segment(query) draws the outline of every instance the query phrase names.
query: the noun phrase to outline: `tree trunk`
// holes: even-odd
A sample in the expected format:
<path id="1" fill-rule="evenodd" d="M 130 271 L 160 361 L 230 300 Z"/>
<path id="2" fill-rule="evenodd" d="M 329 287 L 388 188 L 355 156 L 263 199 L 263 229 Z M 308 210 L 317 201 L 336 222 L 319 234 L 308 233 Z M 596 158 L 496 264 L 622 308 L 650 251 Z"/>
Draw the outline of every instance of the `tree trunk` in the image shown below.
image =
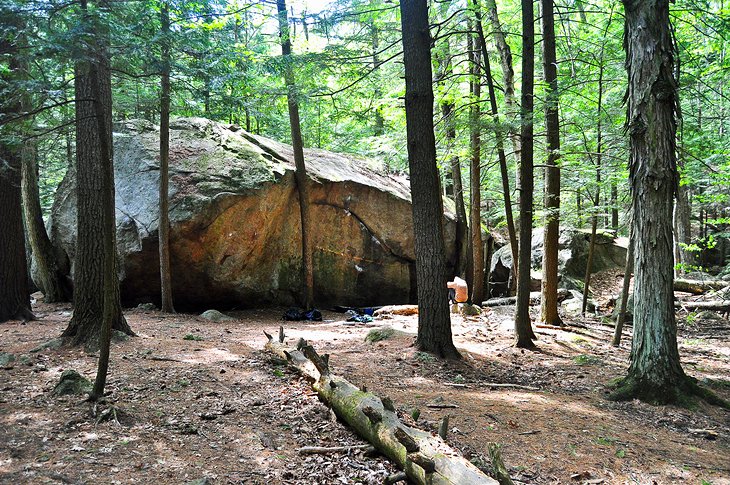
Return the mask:
<path id="1" fill-rule="evenodd" d="M 635 244 L 633 239 L 633 235 L 630 235 L 629 247 L 628 247 L 626 263 L 621 294 L 621 302 L 613 337 L 612 345 L 617 348 L 620 344 L 622 330 L 626 320 L 627 308 L 629 295 L 630 283 L 633 271 L 634 257 L 634 248 Z"/>
<path id="2" fill-rule="evenodd" d="M 627 378 L 613 395 L 615 399 L 637 398 L 652 402 L 675 402 L 688 390 L 689 382 L 682 369 L 678 351 L 673 296 L 672 204 L 677 182 L 676 157 L 675 153 L 677 85 L 673 76 L 674 50 L 670 28 L 668 0 L 625 0 L 625 36 L 626 64 L 629 77 L 627 125 L 630 136 L 630 171 L 635 249 L 634 329 L 630 365 Z"/>
<path id="3" fill-rule="evenodd" d="M 26 320 L 34 319 L 30 304 L 24 230 L 22 218 L 21 197 L 21 148 L 17 134 L 10 132 L 9 126 L 3 126 L 0 132 L 0 286 L 0 323 L 13 319 Z M 0 70 L 1 82 L 12 90 L 18 77 L 23 76 L 20 72 L 18 45 L 17 38 L 11 33 L 0 32 L 0 51 L 9 56 L 8 70 Z M 0 114 L 10 117 L 17 116 L 21 109 L 16 96 L 4 96 L 0 101 Z M 4 20 L 13 27 L 22 29 L 22 23 L 11 17 Z"/>
<path id="4" fill-rule="evenodd" d="M 692 270 L 696 263 L 694 253 L 686 248 L 692 243 L 691 224 L 691 211 L 687 185 L 679 184 L 677 188 L 676 197 L 676 204 L 674 212 L 675 242 L 675 262 L 678 266 L 678 273 L 682 274 Z"/>
<path id="5" fill-rule="evenodd" d="M 602 44 L 599 62 L 598 96 L 597 107 L 597 134 L 596 157 L 596 191 L 594 201 L 594 212 L 591 221 L 591 237 L 585 275 L 581 315 L 585 315 L 590 287 L 590 282 L 592 271 L 592 265 L 597 235 L 598 217 L 598 212 L 600 204 L 601 184 L 602 156 L 603 147 L 602 138 L 603 95 L 603 85 L 604 67 L 603 63 L 604 53 L 604 44 Z M 603 35 L 605 39 L 611 21 L 610 16 Z"/>
<path id="6" fill-rule="evenodd" d="M 518 107 L 515 96 L 513 63 L 511 49 L 506 40 L 506 36 L 499 19 L 497 8 L 495 0 L 486 0 L 485 3 L 492 28 L 495 44 L 499 53 L 503 75 L 503 80 L 504 98 L 506 107 L 507 123 L 509 136 L 512 143 L 516 161 L 520 163 L 520 157 L 521 145 L 518 114 Z"/>
<path id="7" fill-rule="evenodd" d="M 291 43 L 286 4 L 286 0 L 277 0 L 277 5 L 282 53 L 284 64 L 284 78 L 287 89 L 287 98 L 291 133 L 295 164 L 295 176 L 299 197 L 302 245 L 303 306 L 310 309 L 314 304 L 314 288 L 313 257 L 311 245 L 311 222 L 309 198 L 309 183 L 305 165 L 297 92 L 293 67 L 291 61 Z"/>
<path id="8" fill-rule="evenodd" d="M 511 194 L 506 156 L 504 149 L 504 133 L 499 118 L 494 83 L 481 20 L 481 13 L 477 4 L 475 8 L 477 33 L 479 37 L 482 51 L 484 74 L 488 89 L 491 113 L 493 119 L 500 171 L 505 212 L 508 234 L 513 264 L 513 272 L 517 272 L 518 248 L 518 242 L 512 210 Z M 487 259 L 485 265 L 489 268 L 489 259 Z"/>
<path id="9" fill-rule="evenodd" d="M 36 267 L 37 283 L 44 295 L 44 301 L 48 303 L 72 301 L 72 284 L 66 275 L 68 271 L 68 264 L 67 260 L 60 264 L 45 228 L 40 201 L 38 182 L 37 148 L 33 139 L 26 141 L 21 149 L 22 171 L 22 196 L 26 233 Z M 31 112 L 33 108 L 30 92 L 25 92 L 21 98 L 21 112 Z M 19 75 L 25 80 L 30 80 L 29 67 L 23 56 L 19 56 Z M 30 127 L 31 122 L 26 120 L 26 125 Z M 25 39 L 22 35 L 21 41 Z"/>
<path id="10" fill-rule="evenodd" d="M 456 276 L 464 277 L 467 265 L 469 232 L 465 207 L 460 158 L 456 155 L 450 155 L 450 162 L 451 178 L 453 182 L 453 196 L 456 210 L 455 257 L 454 272 Z M 456 144 L 456 134 L 454 108 L 454 101 L 444 100 L 441 104 L 441 108 L 447 147 L 447 153 L 451 154 Z M 450 55 L 449 41 L 447 36 L 444 56 L 439 63 L 442 76 L 446 77 L 452 74 Z"/>
<path id="11" fill-rule="evenodd" d="M 442 227 L 443 209 L 438 171 L 436 163 L 435 137 L 433 127 L 433 98 L 430 50 L 431 39 L 429 29 L 427 4 L 425 0 L 415 0 L 400 3 L 406 86 L 405 102 L 407 129 L 407 140 L 413 215 L 417 287 L 419 310 L 419 321 L 416 345 L 419 349 L 432 352 L 440 356 L 458 358 L 459 354 L 452 341 L 450 316 L 446 294 L 446 263 L 444 237 Z"/>
<path id="12" fill-rule="evenodd" d="M 583 296 L 581 309 L 581 313 L 584 317 L 587 307 L 588 297 L 590 289 L 590 283 L 592 271 L 592 265 L 594 257 L 597 235 L 598 216 L 594 213 L 592 219 L 591 234 L 586 266 L 586 270 L 584 280 Z M 597 193 L 595 197 L 599 197 Z"/>
<path id="13" fill-rule="evenodd" d="M 170 262 L 169 184 L 170 95 L 170 21 L 168 4 L 164 3 L 161 7 L 160 13 L 161 27 L 161 85 L 160 110 L 160 165 L 159 188 L 159 250 L 161 293 L 161 312 L 171 313 L 175 312 L 173 304 Z"/>
<path id="14" fill-rule="evenodd" d="M 560 154 L 559 114 L 558 110 L 559 100 L 554 22 L 553 0 L 541 0 L 542 10 L 543 52 L 543 70 L 548 89 L 545 111 L 547 140 L 547 157 L 545 171 L 544 205 L 545 219 L 541 295 L 541 321 L 548 325 L 560 326 L 563 322 L 558 313 L 558 249 L 560 214 L 560 169 L 557 162 Z"/>
<path id="15" fill-rule="evenodd" d="M 522 45 L 523 49 L 522 72 L 520 178 L 519 176 L 520 213 L 519 259 L 518 264 L 517 299 L 515 318 L 516 346 L 522 348 L 534 348 L 533 341 L 536 337 L 532 328 L 529 310 L 529 305 L 531 258 L 531 240 L 533 209 L 533 192 L 534 188 L 533 171 L 533 111 L 534 101 L 533 97 L 534 87 L 534 13 L 532 0 L 521 0 L 522 20 Z"/>
<path id="16" fill-rule="evenodd" d="M 78 232 L 75 265 L 74 314 L 68 326 L 61 335 L 73 345 L 82 344 L 93 350 L 103 343 L 100 338 L 106 324 L 102 318 L 108 315 L 111 321 L 111 328 L 133 335 L 121 311 L 116 263 L 112 145 L 111 105 L 112 101 L 110 68 L 105 46 L 98 43 L 102 42 L 97 23 L 86 10 L 86 2 L 82 0 L 84 28 L 91 29 L 92 36 L 97 42 L 88 46 L 83 58 L 77 61 L 75 71 L 76 129 L 77 222 Z"/>
<path id="17" fill-rule="evenodd" d="M 484 267 L 484 251 L 482 239 L 481 216 L 481 125 L 480 121 L 481 81 L 478 74 L 481 61 L 480 48 L 480 42 L 478 38 L 473 38 L 473 50 L 471 54 L 472 62 L 470 66 L 471 76 L 470 83 L 471 87 L 470 110 L 469 118 L 470 122 L 470 150 L 471 154 L 470 169 L 470 234 L 471 260 L 470 297 L 470 301 L 478 303 L 482 301 L 483 297 Z"/>

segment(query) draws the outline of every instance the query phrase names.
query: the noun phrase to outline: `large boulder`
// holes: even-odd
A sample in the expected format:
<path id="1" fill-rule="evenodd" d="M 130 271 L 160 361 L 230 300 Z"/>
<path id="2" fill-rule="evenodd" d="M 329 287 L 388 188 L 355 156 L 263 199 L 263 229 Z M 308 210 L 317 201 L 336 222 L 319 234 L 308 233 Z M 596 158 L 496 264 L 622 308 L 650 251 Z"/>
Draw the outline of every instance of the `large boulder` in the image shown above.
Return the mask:
<path id="1" fill-rule="evenodd" d="M 561 228 L 559 239 L 558 264 L 558 273 L 566 280 L 583 279 L 585 275 L 591 236 L 589 231 L 580 230 L 572 228 Z M 627 241 L 620 238 L 616 238 L 608 232 L 599 232 L 597 235 L 595 251 L 592 267 L 592 273 L 615 267 L 624 267 L 626 255 Z M 512 267 L 512 257 L 509 245 L 505 245 L 494 253 L 491 261 L 490 272 L 491 296 L 497 297 L 506 294 L 508 288 L 507 284 Z M 540 272 L 542 264 L 544 238 L 544 232 L 542 228 L 533 229 L 531 243 L 531 261 L 532 269 Z"/>
<path id="2" fill-rule="evenodd" d="M 294 178 L 292 147 L 244 132 L 238 127 L 195 118 L 174 120 L 171 125 L 170 186 L 171 249 L 173 293 L 177 306 L 199 308 L 215 306 L 244 307 L 266 304 L 296 304 L 301 282 L 301 240 L 298 196 Z M 318 150 L 304 150 L 310 179 L 316 303 L 365 306 L 412 302 L 415 298 L 415 261 L 410 193 L 407 181 L 386 175 L 375 161 Z M 117 238 L 121 294 L 126 305 L 159 300 L 158 228 L 159 131 L 148 122 L 132 121 L 115 128 L 114 140 Z M 57 191 L 52 213 L 51 232 L 53 239 L 74 261 L 76 204 L 74 172 L 69 172 Z M 448 258 L 453 261 L 455 226 L 453 212 L 448 209 L 444 219 Z"/>

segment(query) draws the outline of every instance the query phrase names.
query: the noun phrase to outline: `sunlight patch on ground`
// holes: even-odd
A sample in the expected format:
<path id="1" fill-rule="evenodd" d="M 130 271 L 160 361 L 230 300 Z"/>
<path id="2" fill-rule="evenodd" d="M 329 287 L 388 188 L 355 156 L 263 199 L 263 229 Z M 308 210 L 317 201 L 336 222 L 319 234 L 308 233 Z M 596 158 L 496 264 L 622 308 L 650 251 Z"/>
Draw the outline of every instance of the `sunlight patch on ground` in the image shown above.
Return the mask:
<path id="1" fill-rule="evenodd" d="M 210 363 L 225 362 L 236 361 L 240 359 L 240 356 L 225 349 L 211 348 L 209 349 L 201 349 L 201 350 L 188 355 L 181 359 L 182 362 L 189 363 L 197 363 L 201 364 Z"/>

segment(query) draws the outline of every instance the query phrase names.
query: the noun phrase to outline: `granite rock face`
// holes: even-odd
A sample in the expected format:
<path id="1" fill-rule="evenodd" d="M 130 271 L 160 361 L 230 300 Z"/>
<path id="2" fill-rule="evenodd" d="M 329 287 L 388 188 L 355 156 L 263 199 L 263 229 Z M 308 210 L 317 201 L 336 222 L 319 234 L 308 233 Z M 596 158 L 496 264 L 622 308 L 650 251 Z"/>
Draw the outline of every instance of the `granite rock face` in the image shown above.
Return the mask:
<path id="1" fill-rule="evenodd" d="M 240 128 L 195 117 L 171 122 L 170 189 L 171 250 L 173 291 L 176 308 L 250 307 L 268 304 L 296 305 L 300 288 L 301 262 L 299 208 L 294 172 L 292 147 L 244 132 Z M 412 302 L 415 298 L 413 225 L 408 182 L 385 174 L 375 161 L 318 150 L 304 150 L 311 189 L 316 304 L 323 306 L 331 304 L 367 306 Z M 117 240 L 121 294 L 126 305 L 159 300 L 158 231 L 159 131 L 144 121 L 131 121 L 115 128 L 114 140 Z M 74 260 L 76 204 L 74 172 L 70 170 L 57 192 L 52 212 L 50 233 L 55 244 Z M 447 212 L 444 217 L 448 260 L 454 261 L 454 216 L 446 201 Z"/>

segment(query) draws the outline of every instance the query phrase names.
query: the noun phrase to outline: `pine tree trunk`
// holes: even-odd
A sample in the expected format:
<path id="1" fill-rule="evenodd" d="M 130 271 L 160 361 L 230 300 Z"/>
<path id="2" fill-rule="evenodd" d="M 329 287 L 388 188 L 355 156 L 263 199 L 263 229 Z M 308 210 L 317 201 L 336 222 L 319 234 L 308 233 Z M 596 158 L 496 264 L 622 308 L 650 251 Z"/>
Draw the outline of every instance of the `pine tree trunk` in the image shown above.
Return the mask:
<path id="1" fill-rule="evenodd" d="M 543 70 L 548 89 L 545 111 L 547 140 L 547 156 L 545 172 L 544 204 L 545 220 L 542 271 L 541 304 L 541 321 L 548 325 L 559 326 L 563 323 L 558 313 L 558 249 L 560 214 L 560 169 L 557 162 L 560 156 L 559 111 L 558 113 L 559 100 L 554 21 L 553 0 L 541 0 L 542 10 L 543 56 Z"/>
<path id="2" fill-rule="evenodd" d="M 417 287 L 419 310 L 419 321 L 416 345 L 419 349 L 431 352 L 443 357 L 460 358 L 459 354 L 452 341 L 451 327 L 446 288 L 446 263 L 444 237 L 442 228 L 443 212 L 439 177 L 436 162 L 435 138 L 433 127 L 433 97 L 430 49 L 431 41 L 426 0 L 415 0 L 400 3 L 406 86 L 405 102 L 407 129 L 407 140 L 415 242 Z"/>
<path id="3" fill-rule="evenodd" d="M 457 156 L 452 156 L 450 162 L 451 173 L 453 184 L 453 198 L 455 203 L 456 211 L 455 258 L 454 273 L 458 276 L 463 276 L 466 270 L 468 255 L 467 256 L 469 231 L 464 200 L 464 192 L 462 179 L 460 158 Z M 446 137 L 450 149 L 455 145 L 456 131 L 454 126 L 453 103 L 442 103 L 442 115 L 447 128 Z"/>
<path id="4" fill-rule="evenodd" d="M 638 398 L 653 402 L 675 402 L 687 384 L 687 378 L 682 369 L 678 352 L 673 297 L 672 205 L 677 182 L 676 157 L 675 153 L 677 85 L 673 76 L 674 50 L 670 28 L 668 0 L 625 0 L 625 47 L 627 55 L 626 65 L 629 76 L 627 125 L 630 136 L 630 177 L 633 199 L 632 207 L 635 248 L 634 330 L 629 371 L 623 387 L 616 392 L 614 398 Z"/>
<path id="5" fill-rule="evenodd" d="M 493 121 L 502 186 L 505 214 L 513 264 L 513 272 L 517 272 L 518 248 L 518 242 L 512 210 L 511 194 L 506 156 L 504 149 L 504 133 L 500 123 L 493 77 L 491 70 L 491 66 L 486 46 L 485 37 L 482 25 L 481 14 L 477 3 L 475 8 L 477 33 L 479 37 L 483 60 L 482 64 L 488 89 L 489 98 Z M 485 268 L 490 266 L 490 258 L 485 259 Z"/>
<path id="6" fill-rule="evenodd" d="M 487 14 L 490 20 L 495 43 L 500 56 L 501 65 L 503 73 L 503 81 L 504 97 L 506 108 L 507 122 L 509 137 L 512 143 L 516 161 L 520 162 L 520 153 L 521 149 L 519 124 L 518 107 L 515 96 L 513 63 L 511 49 L 506 40 L 506 36 L 499 19 L 497 8 L 495 0 L 485 0 Z"/>
<path id="7" fill-rule="evenodd" d="M 469 232 L 464 199 L 464 194 L 460 158 L 456 155 L 450 155 L 450 172 L 453 185 L 453 199 L 455 203 L 456 213 L 455 248 L 455 257 L 454 272 L 456 276 L 464 277 L 467 265 Z M 451 154 L 455 148 L 456 142 L 456 133 L 454 107 L 454 101 L 444 100 L 441 104 L 441 109 L 447 148 L 447 153 Z M 443 58 L 439 59 L 440 76 L 447 77 L 453 74 L 448 36 L 445 40 L 445 52 Z"/>
<path id="8" fill-rule="evenodd" d="M 171 313 L 175 312 L 173 304 L 170 262 L 170 237 L 169 208 L 169 145 L 170 135 L 169 130 L 170 110 L 170 26 L 169 7 L 166 3 L 161 6 L 160 14 L 161 24 L 161 88 L 160 111 L 160 167 L 159 190 L 159 246 L 161 297 L 161 312 Z"/>
<path id="9" fill-rule="evenodd" d="M 520 187 L 520 172 L 519 167 L 521 156 L 521 141 L 519 107 L 515 96 L 513 63 L 511 49 L 506 40 L 506 36 L 500 21 L 495 0 L 485 0 L 486 7 L 492 30 L 496 47 L 499 53 L 501 66 L 503 74 L 503 86 L 506 111 L 508 135 L 512 143 L 515 160 L 518 166 L 515 176 L 515 186 Z M 513 266 L 510 276 L 510 290 L 515 290 L 519 270 L 517 233 L 519 232 L 519 220 L 512 222 L 513 230 L 510 234 L 513 257 Z M 500 159 L 500 169 L 502 173 L 503 189 L 505 193 L 509 188 L 507 173 L 505 158 L 503 167 Z M 517 194 L 518 200 L 520 195 L 519 190 Z M 512 219 L 511 213 L 508 219 Z M 512 210 L 510 202 L 510 210 Z"/>
<path id="10" fill-rule="evenodd" d="M 111 321 L 111 329 L 134 335 L 121 311 L 116 262 L 116 226 L 114 216 L 114 190 L 112 169 L 111 76 L 108 56 L 104 45 L 92 44 L 83 59 L 78 60 L 75 69 L 76 125 L 77 225 L 78 229 L 74 281 L 74 314 L 68 326 L 61 335 L 73 345 L 82 344 L 88 348 L 98 348 L 105 326 L 103 319 L 106 310 Z M 100 42 L 99 29 L 85 8 L 86 2 L 82 0 L 85 27 L 93 30 L 95 39 Z M 111 281 L 105 281 L 106 276 L 111 277 Z"/>
<path id="11" fill-rule="evenodd" d="M 692 270 L 691 268 L 696 264 L 695 255 L 692 251 L 687 250 L 687 245 L 692 244 L 691 223 L 691 210 L 687 185 L 678 184 L 676 195 L 676 205 L 674 211 L 675 243 L 675 248 L 676 252 L 675 263 L 679 264 L 678 273 L 685 273 Z"/>
<path id="12" fill-rule="evenodd" d="M 483 300 L 484 266 L 484 248 L 482 239 L 481 218 L 481 125 L 480 121 L 481 81 L 479 75 L 479 66 L 481 62 L 480 43 L 478 38 L 473 38 L 472 63 L 470 67 L 472 93 L 470 111 L 470 150 L 471 154 L 470 171 L 470 239 L 472 270 L 470 281 L 470 300 L 477 305 Z"/>
<path id="13" fill-rule="evenodd" d="M 295 164 L 295 176 L 299 197 L 302 242 L 303 304 L 305 308 L 311 308 L 314 304 L 314 290 L 313 257 L 311 245 L 311 222 L 309 198 L 309 183 L 305 165 L 299 110 L 294 73 L 291 61 L 291 43 L 286 4 L 285 0 L 277 0 L 277 5 L 282 53 L 285 64 L 284 78 L 287 89 L 287 96 L 290 125 Z"/>
<path id="14" fill-rule="evenodd" d="M 532 0 L 521 0 L 522 18 L 522 35 L 523 57 L 522 63 L 521 138 L 519 192 L 520 196 L 520 225 L 517 294 L 515 317 L 516 346 L 522 348 L 534 348 L 533 341 L 536 337 L 532 328 L 529 308 L 530 300 L 531 240 L 533 209 L 533 193 L 534 189 L 533 172 L 533 122 L 532 118 L 534 102 L 533 98 L 534 84 L 534 13 Z"/>
<path id="15" fill-rule="evenodd" d="M 38 182 L 37 148 L 33 139 L 26 141 L 21 149 L 22 171 L 22 188 L 23 210 L 27 237 L 36 268 L 37 284 L 44 295 L 44 301 L 48 303 L 71 301 L 72 297 L 72 285 L 65 275 L 69 272 L 67 260 L 60 264 L 45 228 L 40 201 Z M 25 80 L 30 79 L 28 63 L 20 55 L 19 60 L 19 75 Z M 21 97 L 21 111 L 26 112 L 32 111 L 32 101 L 31 96 L 28 91 Z M 31 125 L 31 121 L 26 121 L 27 126 Z M 22 35 L 21 41 L 25 39 Z"/>
<path id="16" fill-rule="evenodd" d="M 620 305 L 619 311 L 612 341 L 613 347 L 619 347 L 623 328 L 626 321 L 627 310 L 631 277 L 632 277 L 634 261 L 634 241 L 633 234 L 630 234 L 629 241 L 629 246 L 627 252 L 627 256 L 621 294 Z"/>
<path id="17" fill-rule="evenodd" d="M 21 147 L 16 134 L 10 132 L 9 126 L 2 126 L 0 133 L 0 323 L 16 319 L 27 320 L 34 319 L 30 304 L 27 265 L 21 203 Z M 11 34 L 0 32 L 0 52 L 6 53 L 10 58 L 8 72 L 0 71 L 3 84 L 12 87 L 19 70 L 17 39 Z M 15 96 L 0 97 L 0 115 L 17 116 L 22 107 L 14 100 Z M 5 19 L 11 26 L 15 19 Z M 21 24 L 12 26 L 22 28 Z"/>

